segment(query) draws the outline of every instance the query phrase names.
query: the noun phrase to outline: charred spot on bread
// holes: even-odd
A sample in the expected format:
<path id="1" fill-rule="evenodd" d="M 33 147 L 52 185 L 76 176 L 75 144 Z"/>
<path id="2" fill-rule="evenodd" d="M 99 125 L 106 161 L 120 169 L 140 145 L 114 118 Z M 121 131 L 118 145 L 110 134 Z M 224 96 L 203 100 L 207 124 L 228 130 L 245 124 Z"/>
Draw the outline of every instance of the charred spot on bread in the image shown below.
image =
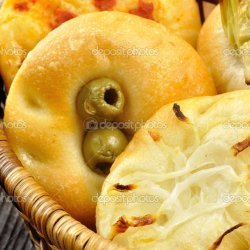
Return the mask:
<path id="1" fill-rule="evenodd" d="M 243 151 L 250 146 L 250 135 L 249 137 L 242 141 L 237 143 L 232 147 L 234 151 L 234 155 L 236 156 L 241 152 Z"/>
<path id="2" fill-rule="evenodd" d="M 127 232 L 125 231 L 129 228 L 129 224 L 126 218 L 124 217 L 126 216 L 121 216 L 118 220 L 113 226 L 114 232 L 114 236 L 120 233 L 122 233 Z"/>
<path id="3" fill-rule="evenodd" d="M 250 79 L 245 78 L 245 81 L 246 85 L 250 85 Z"/>
<path id="4" fill-rule="evenodd" d="M 112 10 L 113 8 L 116 4 L 116 0 L 94 0 L 94 4 L 96 8 L 102 11 L 108 10 Z"/>
<path id="5" fill-rule="evenodd" d="M 126 230 L 130 227 L 140 227 L 153 224 L 155 222 L 155 218 L 150 214 L 146 214 L 148 215 L 140 216 L 133 216 L 130 218 L 126 218 L 126 216 L 121 216 L 118 220 L 113 226 L 113 236 L 114 238 L 117 234 L 126 232 Z"/>
<path id="6" fill-rule="evenodd" d="M 175 103 L 173 106 L 173 110 L 175 115 L 177 118 L 178 119 L 181 121 L 188 122 L 188 119 L 182 112 L 179 105 Z"/>
<path id="7" fill-rule="evenodd" d="M 212 245 L 209 249 L 210 250 L 214 250 L 218 249 L 218 248 L 222 242 L 225 236 L 229 234 L 240 227 L 241 227 L 247 224 L 245 223 L 240 223 L 236 225 L 225 231 Z"/>
<path id="8" fill-rule="evenodd" d="M 157 132 L 153 131 L 148 131 L 148 132 L 151 137 L 155 142 L 160 141 L 161 137 Z"/>
<path id="9" fill-rule="evenodd" d="M 136 185 L 132 184 L 127 185 L 123 185 L 119 183 L 118 183 L 113 186 L 113 190 L 115 190 L 121 192 L 125 192 L 130 191 L 134 189 L 136 189 Z"/>
<path id="10" fill-rule="evenodd" d="M 155 219 L 152 215 L 148 214 L 144 216 L 134 217 L 132 217 L 133 224 L 131 225 L 134 227 L 139 227 L 147 225 L 150 225 L 154 223 L 155 221 Z"/>
<path id="11" fill-rule="evenodd" d="M 148 19 L 154 20 L 153 15 L 154 7 L 153 3 L 147 3 L 142 0 L 139 0 L 138 7 L 139 8 L 133 9 L 132 9 L 128 12 L 131 14 L 132 14 Z"/>
<path id="12" fill-rule="evenodd" d="M 22 11 L 20 12 L 24 11 L 28 11 L 29 10 L 29 6 L 28 2 L 24 2 L 26 1 L 22 2 L 16 3 L 14 5 L 14 9 L 18 11 Z"/>
<path id="13" fill-rule="evenodd" d="M 51 28 L 54 29 L 56 28 L 65 22 L 76 17 L 77 15 L 67 10 L 64 10 L 59 8 L 55 10 L 54 15 L 54 21 L 51 25 Z"/>

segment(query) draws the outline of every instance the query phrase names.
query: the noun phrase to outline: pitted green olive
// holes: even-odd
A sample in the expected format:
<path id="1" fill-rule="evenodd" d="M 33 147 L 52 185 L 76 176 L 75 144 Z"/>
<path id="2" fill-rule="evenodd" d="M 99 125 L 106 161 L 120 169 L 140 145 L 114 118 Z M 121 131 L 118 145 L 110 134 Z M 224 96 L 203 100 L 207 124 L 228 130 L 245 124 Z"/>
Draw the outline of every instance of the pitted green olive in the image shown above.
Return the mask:
<path id="1" fill-rule="evenodd" d="M 123 112 L 124 102 L 124 96 L 121 89 L 119 84 L 115 81 L 107 78 L 101 78 L 92 81 L 85 85 L 81 90 L 78 96 L 77 101 L 77 108 L 80 115 L 84 118 L 87 116 L 94 116 L 98 118 L 112 119 Z"/>
<path id="2" fill-rule="evenodd" d="M 83 145 L 83 152 L 85 160 L 88 166 L 94 171 L 100 174 L 108 174 L 111 166 L 115 160 L 118 155 L 124 150 L 128 143 L 126 136 L 118 129 L 113 128 L 101 129 L 93 131 L 88 132 L 84 140 Z"/>

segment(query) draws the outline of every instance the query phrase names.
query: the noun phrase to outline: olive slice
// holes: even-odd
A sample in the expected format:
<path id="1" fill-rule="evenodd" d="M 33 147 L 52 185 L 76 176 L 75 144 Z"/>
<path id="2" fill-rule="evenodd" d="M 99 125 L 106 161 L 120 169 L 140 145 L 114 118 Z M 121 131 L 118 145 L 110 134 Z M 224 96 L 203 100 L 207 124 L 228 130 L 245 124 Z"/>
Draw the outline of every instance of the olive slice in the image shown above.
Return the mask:
<path id="1" fill-rule="evenodd" d="M 116 128 L 107 128 L 105 129 L 100 129 L 93 131 L 88 132 L 85 137 L 83 144 L 83 152 L 84 158 L 88 166 L 96 173 L 101 174 L 108 175 L 111 166 L 115 160 L 117 156 L 123 152 L 128 143 L 126 136 L 120 130 Z"/>
<path id="2" fill-rule="evenodd" d="M 82 118 L 86 118 L 86 116 L 93 116 L 97 118 L 103 118 L 112 120 L 116 116 L 122 113 L 123 111 L 125 101 L 124 96 L 119 84 L 115 81 L 111 79 L 107 78 L 101 78 L 92 81 L 88 83 L 81 89 L 77 99 L 77 107 L 78 111 Z"/>

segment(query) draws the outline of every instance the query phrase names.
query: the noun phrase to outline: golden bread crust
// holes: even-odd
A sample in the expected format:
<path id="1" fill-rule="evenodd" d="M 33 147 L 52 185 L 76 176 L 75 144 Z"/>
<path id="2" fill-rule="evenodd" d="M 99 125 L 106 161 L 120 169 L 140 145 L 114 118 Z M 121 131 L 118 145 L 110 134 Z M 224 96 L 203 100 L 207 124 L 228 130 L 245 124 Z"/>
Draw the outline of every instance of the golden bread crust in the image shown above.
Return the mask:
<path id="1" fill-rule="evenodd" d="M 14 78 L 22 63 L 30 50 L 52 30 L 64 22 L 79 15 L 91 12 L 99 11 L 101 10 L 94 5 L 93 0 L 38 0 L 5 0 L 3 6 L 0 11 L 0 31 L 1 35 L 0 42 L 0 72 L 8 91 Z M 134 13 L 136 14 L 145 15 L 145 10 L 152 10 L 152 18 L 156 21 L 163 24 L 178 35 L 179 35 L 195 47 L 200 27 L 199 13 L 195 0 L 130 0 L 117 0 L 111 10 Z M 141 7 L 142 3 L 144 7 Z"/>
<path id="2" fill-rule="evenodd" d="M 236 50 L 232 48 L 227 39 L 222 26 L 220 8 L 221 7 L 217 6 L 210 15 L 203 26 L 200 33 L 198 41 L 198 52 L 204 60 L 212 75 L 218 91 L 220 93 L 237 90 L 244 89 L 250 89 L 250 87 L 245 82 L 243 65 L 242 64 L 239 57 L 235 54 Z"/>
<path id="3" fill-rule="evenodd" d="M 78 17 L 64 24 L 52 32 L 28 55 L 14 81 L 8 97 L 5 112 L 5 122 L 12 123 L 21 119 L 26 125 L 22 128 L 7 128 L 6 131 L 10 144 L 21 162 L 57 201 L 76 218 L 88 225 L 94 220 L 94 205 L 91 201 L 93 196 L 99 192 L 102 184 L 103 178 L 91 171 L 85 164 L 81 150 L 84 135 L 83 120 L 78 116 L 76 108 L 76 98 L 81 88 L 91 80 L 102 77 L 107 77 L 116 81 L 120 84 L 125 96 L 125 103 L 124 112 L 115 120 L 138 122 L 146 121 L 158 108 L 171 101 L 192 96 L 215 94 L 215 88 L 209 75 L 199 56 L 189 44 L 168 32 L 165 27 L 155 22 L 132 15 L 119 12 L 99 12 Z M 122 49 L 126 52 L 134 48 L 155 51 L 156 55 L 139 55 L 135 56 L 102 54 L 101 50 L 118 52 Z"/>

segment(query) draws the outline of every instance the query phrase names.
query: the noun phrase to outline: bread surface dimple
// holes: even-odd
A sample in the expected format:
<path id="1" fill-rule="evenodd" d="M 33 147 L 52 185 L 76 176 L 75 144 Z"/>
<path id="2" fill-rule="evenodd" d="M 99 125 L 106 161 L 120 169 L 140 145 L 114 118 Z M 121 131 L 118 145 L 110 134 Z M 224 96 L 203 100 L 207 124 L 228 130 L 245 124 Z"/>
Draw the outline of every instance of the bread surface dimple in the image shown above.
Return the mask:
<path id="1" fill-rule="evenodd" d="M 65 23 L 53 31 L 32 50 L 28 55 L 16 77 L 10 90 L 6 107 L 5 120 L 12 122 L 20 118 L 26 123 L 26 127 L 21 129 L 6 129 L 8 140 L 22 163 L 46 189 L 51 194 L 56 193 L 55 199 L 69 212 L 76 218 L 88 225 L 93 225 L 95 209 L 95 204 L 92 199 L 100 190 L 104 178 L 92 172 L 83 159 L 82 150 L 82 143 L 84 139 L 84 120 L 78 114 L 76 108 L 76 100 L 79 92 L 86 84 L 92 80 L 104 77 L 111 78 L 119 83 L 125 96 L 125 105 L 123 114 L 117 117 L 116 121 L 142 124 L 161 106 L 173 100 L 202 95 L 215 95 L 215 89 L 211 78 L 200 58 L 191 46 L 171 33 L 161 24 L 132 15 L 118 12 L 100 12 L 83 15 Z M 151 55 L 123 55 L 113 56 L 109 54 L 95 53 L 107 49 L 112 49 L 116 51 L 123 48 L 126 52 L 134 48 L 143 50 L 150 49 L 158 53 Z M 136 130 L 132 128 L 129 132 L 133 134 Z M 62 181 L 66 179 L 64 189 Z M 59 193 L 57 189 L 63 189 Z M 48 185 L 49 181 L 54 183 Z"/>

